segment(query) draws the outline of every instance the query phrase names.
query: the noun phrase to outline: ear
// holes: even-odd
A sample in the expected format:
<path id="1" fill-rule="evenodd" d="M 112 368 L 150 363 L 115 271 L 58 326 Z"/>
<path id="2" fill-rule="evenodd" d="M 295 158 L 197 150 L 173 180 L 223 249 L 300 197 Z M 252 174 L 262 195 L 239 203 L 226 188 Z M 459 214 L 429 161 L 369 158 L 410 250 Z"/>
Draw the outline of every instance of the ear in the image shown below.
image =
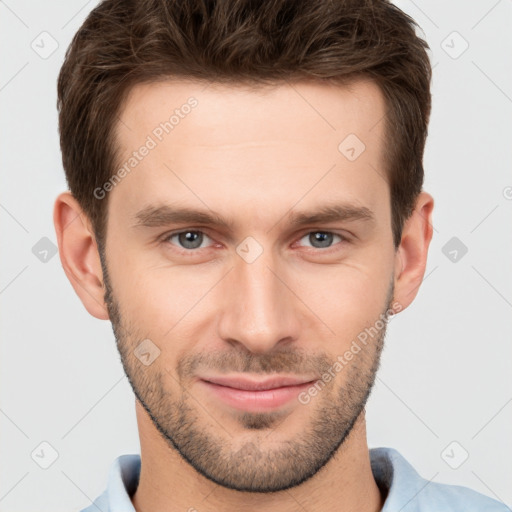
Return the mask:
<path id="1" fill-rule="evenodd" d="M 426 267 L 428 250 L 433 233 L 432 220 L 432 213 L 434 205 L 434 198 L 426 192 L 421 192 L 418 196 L 414 211 L 404 224 L 400 246 L 396 250 L 395 265 L 395 284 L 394 301 L 400 304 L 402 310 L 409 306 L 416 296 L 423 279 Z"/>
<path id="2" fill-rule="evenodd" d="M 53 219 L 57 237 L 60 257 L 64 271 L 75 291 L 90 314 L 96 318 L 105 320 L 109 319 L 108 311 L 104 299 L 103 277 L 98 249 L 90 221 L 83 212 L 77 201 L 70 192 L 64 192 L 58 196 L 55 202 Z"/>

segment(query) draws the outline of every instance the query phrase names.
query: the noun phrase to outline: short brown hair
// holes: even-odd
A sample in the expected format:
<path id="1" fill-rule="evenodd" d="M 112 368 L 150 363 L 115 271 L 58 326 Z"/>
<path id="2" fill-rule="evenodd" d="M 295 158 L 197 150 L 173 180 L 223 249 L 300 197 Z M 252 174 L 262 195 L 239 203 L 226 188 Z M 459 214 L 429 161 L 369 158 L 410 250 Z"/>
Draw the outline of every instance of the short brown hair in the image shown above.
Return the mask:
<path id="1" fill-rule="evenodd" d="M 424 174 L 422 161 L 431 106 L 431 69 L 426 42 L 415 34 L 415 21 L 387 0 L 104 0 L 92 11 L 74 37 L 67 51 L 58 81 L 58 103 L 61 151 L 69 189 L 91 221 L 100 250 L 105 241 L 108 199 L 99 199 L 92 193 L 114 174 L 116 162 L 116 144 L 114 132 L 123 101 L 133 85 L 172 77 L 235 84 L 278 84 L 288 80 L 310 79 L 344 84 L 357 77 L 371 78 L 380 88 L 386 100 L 385 133 L 388 149 L 383 167 L 390 187 L 393 237 L 395 248 L 399 245 L 404 222 L 411 214 L 423 184 Z"/>

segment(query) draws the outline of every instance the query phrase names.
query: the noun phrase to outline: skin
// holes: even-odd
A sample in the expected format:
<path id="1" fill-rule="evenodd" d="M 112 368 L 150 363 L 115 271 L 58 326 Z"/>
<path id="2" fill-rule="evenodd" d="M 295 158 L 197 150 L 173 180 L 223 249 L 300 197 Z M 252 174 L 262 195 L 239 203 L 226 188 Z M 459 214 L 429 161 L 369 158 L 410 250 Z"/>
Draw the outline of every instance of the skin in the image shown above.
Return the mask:
<path id="1" fill-rule="evenodd" d="M 305 405 L 295 399 L 272 412 L 244 413 L 224 404 L 202 387 L 199 376 L 237 372 L 259 377 L 273 373 L 321 377 L 364 329 L 374 325 L 387 310 L 396 315 L 414 300 L 424 275 L 432 228 L 433 197 L 421 192 L 412 215 L 405 224 L 399 249 L 393 247 L 389 189 L 383 168 L 385 103 L 379 88 L 370 81 L 357 81 L 348 88 L 305 81 L 257 90 L 231 86 L 170 81 L 135 86 L 124 104 L 116 131 L 121 165 L 171 113 L 193 95 L 199 103 L 108 195 L 107 240 L 102 262 L 90 222 L 69 191 L 56 199 L 54 216 L 62 267 L 90 315 L 112 322 L 123 365 L 135 393 L 142 462 L 139 485 L 132 499 L 136 511 L 173 511 L 195 509 L 203 511 L 296 511 L 300 504 L 306 510 L 379 511 L 385 499 L 372 476 L 367 442 L 364 407 L 374 381 L 385 334 L 385 326 Z M 148 227 L 137 225 L 136 213 L 145 208 L 166 203 L 219 214 L 233 224 L 230 228 L 186 222 Z M 375 221 L 356 219 L 314 223 L 296 228 L 289 223 L 292 213 L 315 210 L 328 203 L 349 203 L 370 209 Z M 367 147 L 356 160 L 350 161 L 337 149 L 340 142 L 353 132 Z M 147 338 L 161 351 L 151 365 L 143 365 L 133 351 Z M 236 252 L 240 243 L 250 235 L 263 251 L 250 264 Z M 184 238 L 168 236 L 184 230 L 204 233 L 198 249 Z M 320 246 L 311 233 L 334 233 Z"/>

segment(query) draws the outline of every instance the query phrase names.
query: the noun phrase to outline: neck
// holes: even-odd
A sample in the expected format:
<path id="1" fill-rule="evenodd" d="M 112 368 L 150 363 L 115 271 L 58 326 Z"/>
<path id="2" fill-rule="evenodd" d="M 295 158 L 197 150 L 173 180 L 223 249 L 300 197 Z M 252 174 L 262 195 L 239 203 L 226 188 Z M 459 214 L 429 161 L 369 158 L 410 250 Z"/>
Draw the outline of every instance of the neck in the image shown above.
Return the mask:
<path id="1" fill-rule="evenodd" d="M 267 512 L 294 512 L 299 508 L 312 512 L 335 510 L 339 512 L 377 512 L 381 510 L 384 501 L 372 474 L 366 436 L 364 411 L 358 418 L 354 427 L 334 456 L 316 475 L 300 485 L 283 491 L 266 494 L 242 492 L 222 487 L 200 475 L 174 449 L 170 447 L 158 432 L 140 404 L 136 400 L 136 408 L 141 446 L 141 469 L 139 482 L 136 492 L 132 497 L 132 502 L 137 512 L 147 512 L 155 510 L 162 512 L 192 511 L 211 512 L 255 512 L 263 509 Z"/>

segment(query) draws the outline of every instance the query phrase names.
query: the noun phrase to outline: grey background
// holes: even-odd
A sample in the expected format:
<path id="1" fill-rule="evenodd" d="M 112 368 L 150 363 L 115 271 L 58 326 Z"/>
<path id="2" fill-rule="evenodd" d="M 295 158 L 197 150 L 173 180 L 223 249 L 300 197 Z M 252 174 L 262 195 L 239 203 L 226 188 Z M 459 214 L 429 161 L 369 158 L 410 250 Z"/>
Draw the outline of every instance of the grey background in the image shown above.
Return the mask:
<path id="1" fill-rule="evenodd" d="M 425 159 L 426 176 L 425 189 L 435 197 L 434 231 L 425 278 L 415 302 L 390 322 L 380 373 L 367 409 L 369 446 L 395 446 L 425 478 L 438 482 L 464 485 L 512 505 L 512 389 L 511 326 L 512 290 L 510 218 L 512 207 L 511 143 L 512 85 L 512 1 L 401 1 L 396 3 L 419 22 L 431 47 L 434 68 L 432 116 Z M 83 509 L 105 489 L 109 466 L 119 454 L 139 452 L 133 396 L 118 357 L 110 324 L 90 317 L 74 293 L 51 247 L 57 242 L 51 217 L 54 199 L 65 187 L 57 134 L 56 80 L 65 50 L 75 32 L 96 2 L 68 1 L 27 2 L 0 1 L 0 30 L 2 62 L 0 81 L 2 163 L 0 207 L 1 239 L 0 309 L 2 332 L 0 363 L 1 392 L 0 417 L 0 511 L 65 511 Z M 46 470 L 39 466 L 50 463 L 53 449 L 59 456 Z M 461 242 L 468 248 L 462 257 Z"/>

